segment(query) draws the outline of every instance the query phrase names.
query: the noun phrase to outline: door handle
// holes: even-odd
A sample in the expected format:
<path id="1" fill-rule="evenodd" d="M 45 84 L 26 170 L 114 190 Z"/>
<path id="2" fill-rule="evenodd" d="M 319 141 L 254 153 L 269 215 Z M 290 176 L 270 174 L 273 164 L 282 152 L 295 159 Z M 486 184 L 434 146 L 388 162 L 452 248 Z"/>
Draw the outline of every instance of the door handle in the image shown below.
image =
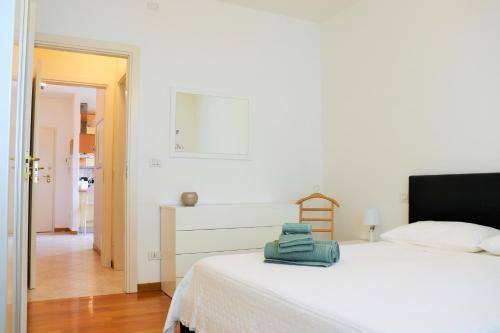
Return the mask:
<path id="1" fill-rule="evenodd" d="M 51 176 L 52 175 L 46 175 L 42 176 L 42 177 L 46 178 L 46 182 L 49 183 L 51 183 L 51 179 L 52 181 Z"/>
<path id="2" fill-rule="evenodd" d="M 40 169 L 38 165 L 40 159 L 36 157 L 31 157 L 28 152 L 26 152 L 25 159 L 25 178 L 27 181 L 30 177 L 33 183 L 38 183 L 38 178 Z"/>

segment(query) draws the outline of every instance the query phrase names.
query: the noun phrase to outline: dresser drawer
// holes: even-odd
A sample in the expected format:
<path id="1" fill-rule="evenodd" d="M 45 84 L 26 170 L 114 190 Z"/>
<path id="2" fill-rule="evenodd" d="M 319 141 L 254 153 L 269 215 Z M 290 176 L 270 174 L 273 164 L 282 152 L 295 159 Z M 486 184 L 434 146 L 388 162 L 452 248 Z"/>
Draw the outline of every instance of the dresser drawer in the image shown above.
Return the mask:
<path id="1" fill-rule="evenodd" d="M 289 222 L 298 222 L 299 216 L 299 206 L 294 204 L 250 204 L 248 205 L 227 205 L 223 206 L 211 205 L 201 205 L 194 207 L 185 207 L 167 208 L 175 211 L 176 230 L 192 230 L 215 229 L 251 227 L 259 227 L 280 226 L 284 223 Z"/>
<path id="2" fill-rule="evenodd" d="M 258 252 L 262 251 L 262 249 L 248 249 L 244 250 L 225 251 L 215 252 L 205 252 L 193 254 L 180 254 L 176 255 L 176 278 L 184 277 L 187 272 L 192 266 L 195 263 L 199 260 L 206 257 L 222 255 L 226 255 L 247 253 Z"/>
<path id="3" fill-rule="evenodd" d="M 207 230 L 179 231 L 176 232 L 176 254 L 192 254 L 202 252 L 218 252 L 232 250 L 257 249 L 264 247 L 266 242 L 274 240 L 278 238 L 281 231 L 281 225 L 274 227 L 264 227 L 248 228 L 226 229 Z"/>

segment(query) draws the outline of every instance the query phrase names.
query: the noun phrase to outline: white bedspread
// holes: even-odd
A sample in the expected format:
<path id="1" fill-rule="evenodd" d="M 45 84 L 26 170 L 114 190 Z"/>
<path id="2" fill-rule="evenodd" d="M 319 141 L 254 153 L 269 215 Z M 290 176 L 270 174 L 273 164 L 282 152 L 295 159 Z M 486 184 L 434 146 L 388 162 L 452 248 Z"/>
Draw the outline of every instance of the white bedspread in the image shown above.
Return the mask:
<path id="1" fill-rule="evenodd" d="M 500 333 L 500 257 L 439 251 L 428 248 L 382 242 L 341 246 L 341 258 L 339 263 L 327 268 L 265 264 L 261 253 L 209 257 L 198 262 L 179 285 L 173 299 L 165 327 L 165 332 L 172 333 L 176 321 L 180 321 L 198 333 L 283 332 L 291 333 L 318 332 L 422 333 L 426 332 L 453 333 Z"/>

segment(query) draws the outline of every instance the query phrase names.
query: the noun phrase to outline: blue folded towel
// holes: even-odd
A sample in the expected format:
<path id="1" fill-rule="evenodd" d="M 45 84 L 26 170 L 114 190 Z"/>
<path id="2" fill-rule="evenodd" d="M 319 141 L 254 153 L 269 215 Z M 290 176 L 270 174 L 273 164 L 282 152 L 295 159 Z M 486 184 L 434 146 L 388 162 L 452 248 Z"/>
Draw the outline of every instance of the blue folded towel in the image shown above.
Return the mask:
<path id="1" fill-rule="evenodd" d="M 284 233 L 280 234 L 278 242 L 279 242 L 280 247 L 288 247 L 298 245 L 311 245 L 315 242 L 314 241 L 312 234 L 282 234 Z"/>
<path id="2" fill-rule="evenodd" d="M 340 258 L 340 253 L 337 241 L 315 241 L 313 247 L 312 251 L 281 253 L 279 251 L 279 242 L 277 241 L 269 242 L 265 245 L 264 252 L 265 262 L 270 263 L 275 263 L 295 265 L 318 266 L 327 267 L 338 261 Z"/>
<path id="3" fill-rule="evenodd" d="M 314 249 L 314 245 L 312 244 L 308 244 L 310 245 L 297 245 L 286 247 L 278 247 L 278 251 L 280 254 L 285 253 L 298 252 L 302 252 L 313 251 Z"/>
<path id="4" fill-rule="evenodd" d="M 310 224 L 292 223 L 284 223 L 282 227 L 282 233 L 285 234 L 307 234 L 312 232 L 312 227 Z"/>
<path id="5" fill-rule="evenodd" d="M 284 234 L 282 233 L 279 237 L 278 244 L 279 242 L 279 253 L 286 253 L 302 251 L 312 251 L 313 249 L 314 240 L 312 234 Z"/>

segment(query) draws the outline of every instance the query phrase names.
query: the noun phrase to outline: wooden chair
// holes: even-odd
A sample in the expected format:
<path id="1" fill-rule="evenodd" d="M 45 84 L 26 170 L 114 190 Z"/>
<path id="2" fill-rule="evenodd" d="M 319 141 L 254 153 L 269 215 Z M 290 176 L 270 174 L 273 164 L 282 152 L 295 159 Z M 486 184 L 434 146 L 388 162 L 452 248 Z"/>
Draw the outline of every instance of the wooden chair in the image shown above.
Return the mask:
<path id="1" fill-rule="evenodd" d="M 330 232 L 330 239 L 333 240 L 334 226 L 334 212 L 335 206 L 340 207 L 338 203 L 335 199 L 331 198 L 320 193 L 314 193 L 297 201 L 296 204 L 300 205 L 300 210 L 299 223 L 310 222 L 329 222 L 329 228 L 322 228 L 312 229 L 313 232 Z M 304 207 L 304 203 L 310 200 L 314 200 L 315 199 L 321 199 L 329 202 L 329 207 L 314 207 Z M 329 212 L 329 217 L 306 217 L 303 215 L 307 212 Z"/>

